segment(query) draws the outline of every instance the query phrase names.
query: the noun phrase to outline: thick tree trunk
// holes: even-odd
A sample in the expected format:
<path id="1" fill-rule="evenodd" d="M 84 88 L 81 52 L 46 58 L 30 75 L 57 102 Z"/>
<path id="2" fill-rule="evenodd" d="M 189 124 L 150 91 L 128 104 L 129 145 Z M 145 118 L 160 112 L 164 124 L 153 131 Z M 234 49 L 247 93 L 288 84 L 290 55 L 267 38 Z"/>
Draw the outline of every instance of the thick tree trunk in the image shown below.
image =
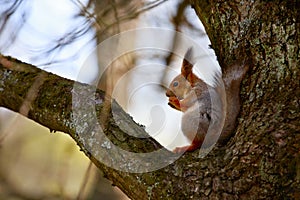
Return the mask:
<path id="1" fill-rule="evenodd" d="M 120 118 L 112 120 L 111 106 L 107 106 L 105 102 L 110 102 L 109 97 L 89 86 L 73 82 L 42 71 L 13 59 L 1 57 L 0 67 L 0 105 L 25 115 L 52 130 L 59 130 L 70 134 L 90 159 L 103 171 L 107 178 L 120 188 L 132 199 L 294 199 L 300 198 L 300 149 L 299 98 L 300 94 L 299 79 L 300 75 L 299 64 L 299 36 L 300 26 L 299 4 L 296 0 L 282 3 L 277 2 L 243 1 L 239 2 L 229 1 L 190 1 L 205 26 L 224 72 L 226 80 L 226 71 L 236 64 L 246 65 L 249 69 L 241 88 L 242 107 L 235 134 L 225 146 L 214 148 L 205 158 L 198 158 L 198 152 L 187 153 L 174 162 L 174 156 L 163 149 L 159 158 L 155 157 L 151 160 L 123 157 L 122 170 L 118 170 L 108 167 L 104 162 L 112 163 L 121 156 L 111 151 L 111 145 L 100 136 L 96 135 L 91 137 L 94 121 L 89 117 L 87 109 L 80 120 L 74 121 L 74 105 L 94 105 L 102 130 L 112 143 L 124 149 L 134 152 L 151 152 L 161 147 L 150 138 L 143 139 L 130 136 L 134 133 L 145 135 L 144 131 L 137 125 L 115 104 L 114 110 Z M 162 160 L 167 166 L 150 172 L 144 173 L 129 173 Z M 82 99 L 76 97 L 90 95 Z M 123 128 L 119 128 L 121 123 Z"/>
<path id="2" fill-rule="evenodd" d="M 239 124 L 235 136 L 227 146 L 233 154 L 231 160 L 238 165 L 223 169 L 223 173 L 218 176 L 228 177 L 221 181 L 222 185 L 233 185 L 233 193 L 239 196 L 255 199 L 263 197 L 274 198 L 300 198 L 300 153 L 300 122 L 299 118 L 300 112 L 300 89 L 299 80 L 300 76 L 299 61 L 300 1 L 220 1 L 216 0 L 202 1 L 193 0 L 192 4 L 205 27 L 226 78 L 226 72 L 232 65 L 243 63 L 249 66 L 248 74 L 242 85 L 242 108 L 239 120 Z"/>

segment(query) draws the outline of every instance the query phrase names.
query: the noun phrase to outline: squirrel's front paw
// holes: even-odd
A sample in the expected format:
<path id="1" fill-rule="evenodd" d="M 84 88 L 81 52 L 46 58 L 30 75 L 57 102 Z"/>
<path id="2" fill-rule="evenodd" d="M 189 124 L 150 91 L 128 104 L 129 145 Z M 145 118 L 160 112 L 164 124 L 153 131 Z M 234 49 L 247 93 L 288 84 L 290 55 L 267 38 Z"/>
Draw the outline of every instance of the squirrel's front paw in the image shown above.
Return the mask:
<path id="1" fill-rule="evenodd" d="M 173 97 L 169 97 L 169 101 L 168 105 L 175 109 L 180 110 L 181 110 L 180 106 L 180 102 L 179 101 L 176 97 L 172 96 Z"/>

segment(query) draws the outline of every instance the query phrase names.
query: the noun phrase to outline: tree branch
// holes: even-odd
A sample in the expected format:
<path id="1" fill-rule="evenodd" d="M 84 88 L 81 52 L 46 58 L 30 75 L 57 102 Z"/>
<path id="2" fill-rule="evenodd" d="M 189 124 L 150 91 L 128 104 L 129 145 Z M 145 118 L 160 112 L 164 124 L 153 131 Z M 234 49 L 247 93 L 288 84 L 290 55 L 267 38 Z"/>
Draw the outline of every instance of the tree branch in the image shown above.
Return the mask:
<path id="1" fill-rule="evenodd" d="M 131 117 L 122 110 L 119 105 L 103 92 L 90 85 L 78 83 L 41 70 L 35 67 L 12 58 L 0 55 L 0 106 L 4 107 L 24 115 L 30 119 L 50 129 L 50 131 L 61 131 L 68 134 L 75 140 L 82 151 L 101 169 L 106 173 L 107 177 L 117 185 L 125 190 L 129 181 L 133 185 L 138 184 L 136 177 L 128 172 L 146 172 L 151 169 L 151 165 L 155 165 L 159 163 L 163 166 L 167 165 L 177 158 L 170 152 L 165 149 L 153 139 L 149 137 L 142 127 L 134 122 Z M 140 193 L 140 191 L 133 191 L 132 194 Z M 154 152 L 152 156 L 146 152 Z M 134 157 L 135 153 L 139 153 Z M 146 188 L 143 195 L 145 195 Z"/>

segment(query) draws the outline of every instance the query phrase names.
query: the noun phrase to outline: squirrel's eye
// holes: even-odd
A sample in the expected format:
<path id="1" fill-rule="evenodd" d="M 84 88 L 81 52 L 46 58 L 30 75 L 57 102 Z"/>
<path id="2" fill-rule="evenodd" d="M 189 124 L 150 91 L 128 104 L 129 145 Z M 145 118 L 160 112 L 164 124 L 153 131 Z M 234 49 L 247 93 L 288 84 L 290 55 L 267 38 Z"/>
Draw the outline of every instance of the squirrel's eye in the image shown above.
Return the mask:
<path id="1" fill-rule="evenodd" d="M 177 87 L 179 83 L 177 81 L 173 83 L 173 87 Z"/>

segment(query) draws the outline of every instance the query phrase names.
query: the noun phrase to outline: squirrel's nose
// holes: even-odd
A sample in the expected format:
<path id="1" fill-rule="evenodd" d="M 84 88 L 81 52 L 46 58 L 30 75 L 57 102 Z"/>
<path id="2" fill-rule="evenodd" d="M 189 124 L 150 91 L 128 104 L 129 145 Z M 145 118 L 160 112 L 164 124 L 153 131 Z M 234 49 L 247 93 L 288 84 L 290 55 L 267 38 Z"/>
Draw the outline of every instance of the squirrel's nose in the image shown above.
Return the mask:
<path id="1" fill-rule="evenodd" d="M 168 89 L 166 92 L 166 96 L 168 97 L 175 96 L 175 95 L 172 91 Z"/>

